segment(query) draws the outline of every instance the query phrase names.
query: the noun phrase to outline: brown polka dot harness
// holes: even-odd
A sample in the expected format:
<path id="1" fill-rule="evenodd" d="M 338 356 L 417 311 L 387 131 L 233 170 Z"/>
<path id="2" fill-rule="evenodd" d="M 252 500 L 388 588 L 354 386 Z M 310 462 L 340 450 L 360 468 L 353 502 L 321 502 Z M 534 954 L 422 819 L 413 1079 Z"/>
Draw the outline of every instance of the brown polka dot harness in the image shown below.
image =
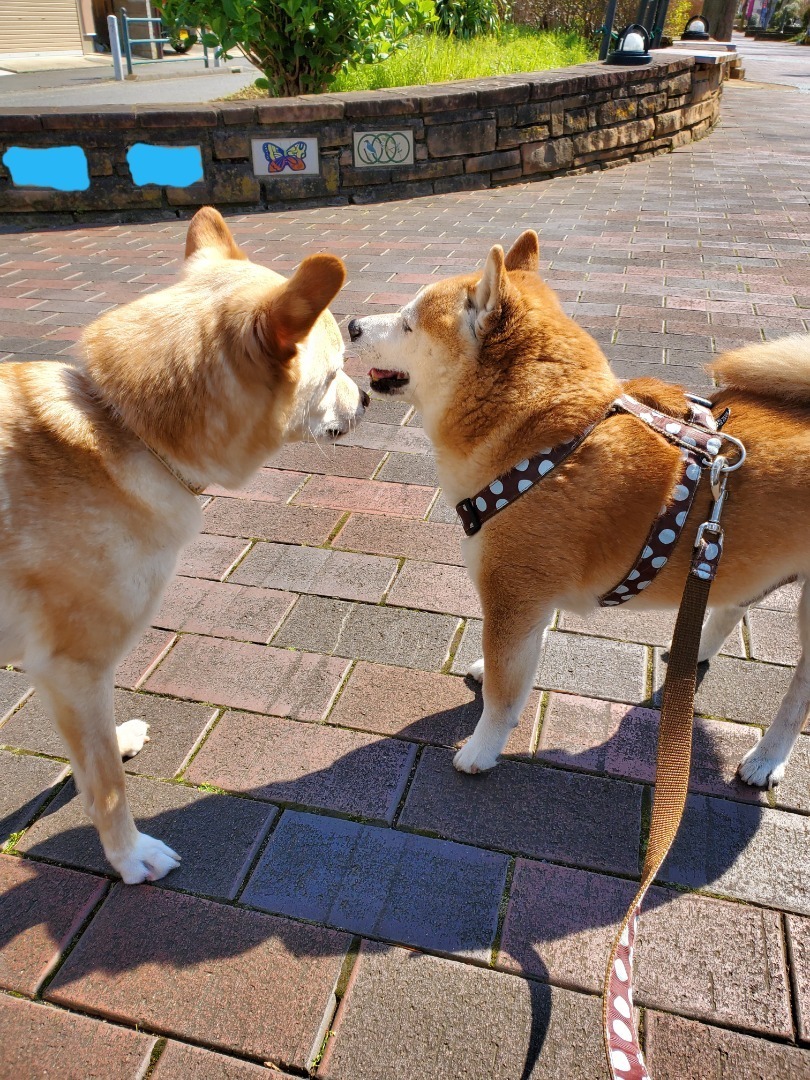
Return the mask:
<path id="1" fill-rule="evenodd" d="M 718 421 L 712 415 L 709 402 L 687 395 L 690 407 L 690 421 L 678 420 L 643 404 L 628 395 L 620 395 L 602 417 L 573 439 L 554 447 L 542 449 L 532 457 L 519 462 L 510 470 L 455 507 L 467 536 L 475 535 L 487 521 L 531 489 L 567 459 L 603 420 L 621 411 L 635 416 L 668 440 L 681 448 L 682 460 L 681 474 L 668 499 L 654 521 L 639 557 L 626 575 L 616 586 L 599 598 L 599 606 L 616 606 L 633 598 L 650 585 L 659 571 L 665 566 L 681 534 L 698 488 L 703 468 L 709 468 L 722 447 L 723 437 L 717 433 L 729 416 L 726 412 Z M 702 551 L 707 579 L 719 555 L 718 545 L 706 543 Z"/>

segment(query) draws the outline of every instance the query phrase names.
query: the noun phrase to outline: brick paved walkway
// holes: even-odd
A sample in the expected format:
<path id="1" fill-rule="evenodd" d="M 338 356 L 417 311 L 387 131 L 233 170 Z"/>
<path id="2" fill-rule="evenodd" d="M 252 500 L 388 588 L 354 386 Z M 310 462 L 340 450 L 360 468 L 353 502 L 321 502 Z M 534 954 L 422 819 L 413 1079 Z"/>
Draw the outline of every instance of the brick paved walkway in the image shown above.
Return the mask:
<path id="1" fill-rule="evenodd" d="M 183 867 L 155 887 L 124 888 L 109 877 L 96 840 L 78 808 L 59 745 L 21 673 L 0 671 L 0 816 L 3 895 L 0 922 L 0 1077 L 141 1078 L 152 1056 L 155 1078 L 258 1078 L 262 1062 L 332 1080 L 513 1080 L 602 1077 L 597 988 L 609 939 L 631 893 L 649 812 L 656 697 L 672 617 L 626 611 L 558 619 L 508 761 L 487 777 L 462 777 L 451 769 L 451 746 L 473 728 L 481 700 L 460 674 L 478 652 L 479 610 L 459 557 L 459 530 L 440 498 L 419 420 L 398 402 L 375 402 L 361 429 L 336 449 L 288 448 L 242 492 L 215 491 L 205 507 L 206 533 L 188 550 L 154 627 L 119 670 L 118 718 L 146 717 L 153 741 L 129 766 L 131 800 L 144 827 L 183 852 Z M 307 251 L 329 249 L 347 258 L 350 280 L 335 306 L 340 317 L 394 305 L 425 281 L 479 264 L 489 245 L 534 225 L 541 233 L 544 270 L 574 316 L 600 340 L 621 374 L 652 373 L 704 387 L 703 362 L 723 346 L 810 329 L 810 150 L 798 92 L 728 88 L 720 131 L 691 149 L 600 174 L 374 207 L 343 207 L 238 218 L 235 233 L 254 257 L 287 270 Z M 794 588 L 785 588 L 756 610 L 701 679 L 694 786 L 683 829 L 643 923 L 637 970 L 647 1048 L 657 1079 L 810 1078 L 810 736 L 802 737 L 784 785 L 767 797 L 733 780 L 734 766 L 773 714 L 795 658 Z M 180 259 L 184 224 L 160 223 L 6 233 L 0 239 L 0 357 L 34 360 L 64 355 L 95 313 L 170 282 Z"/>

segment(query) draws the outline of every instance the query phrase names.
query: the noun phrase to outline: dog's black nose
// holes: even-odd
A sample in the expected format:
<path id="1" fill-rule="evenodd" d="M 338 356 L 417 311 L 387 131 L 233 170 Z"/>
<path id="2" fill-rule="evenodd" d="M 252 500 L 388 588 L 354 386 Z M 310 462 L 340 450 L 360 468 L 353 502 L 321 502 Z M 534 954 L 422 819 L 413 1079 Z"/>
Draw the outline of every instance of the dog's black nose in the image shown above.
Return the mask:
<path id="1" fill-rule="evenodd" d="M 364 408 L 368 408 L 370 404 L 370 396 L 363 390 L 360 391 L 361 398 L 361 402 Z"/>
<path id="2" fill-rule="evenodd" d="M 348 324 L 348 330 L 351 341 L 355 341 L 362 335 L 362 329 L 357 319 L 351 319 Z"/>

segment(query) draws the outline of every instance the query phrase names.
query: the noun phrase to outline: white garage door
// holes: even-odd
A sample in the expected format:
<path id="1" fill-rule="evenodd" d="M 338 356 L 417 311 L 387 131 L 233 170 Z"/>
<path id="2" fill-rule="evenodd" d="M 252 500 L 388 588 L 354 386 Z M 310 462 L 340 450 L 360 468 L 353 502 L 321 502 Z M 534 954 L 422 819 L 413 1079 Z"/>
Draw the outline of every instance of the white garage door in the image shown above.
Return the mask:
<path id="1" fill-rule="evenodd" d="M 27 52 L 82 51 L 82 36 L 76 0 L 0 0 L 0 54 L 10 54 Z"/>

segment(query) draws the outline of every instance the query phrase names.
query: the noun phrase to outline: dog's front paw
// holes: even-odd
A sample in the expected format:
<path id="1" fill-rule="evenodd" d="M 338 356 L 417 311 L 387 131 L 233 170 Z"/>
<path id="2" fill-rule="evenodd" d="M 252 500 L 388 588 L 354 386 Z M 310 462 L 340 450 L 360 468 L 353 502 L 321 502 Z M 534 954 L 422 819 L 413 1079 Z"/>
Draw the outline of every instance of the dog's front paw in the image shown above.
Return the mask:
<path id="1" fill-rule="evenodd" d="M 126 884 L 137 884 L 147 881 L 158 881 L 180 864 L 180 856 L 161 841 L 142 833 L 138 833 L 136 841 L 131 850 L 126 855 L 116 858 L 110 857 L 110 861 Z"/>
<path id="2" fill-rule="evenodd" d="M 738 768 L 738 774 L 743 781 L 750 785 L 769 789 L 774 787 L 783 779 L 786 762 L 779 754 L 769 754 L 767 747 L 763 745 L 764 740 L 762 740 L 744 756 Z"/>
<path id="3" fill-rule="evenodd" d="M 484 660 L 482 658 L 471 663 L 468 669 L 468 675 L 472 678 L 480 683 L 483 683 L 484 673 Z"/>
<path id="4" fill-rule="evenodd" d="M 459 771 L 471 774 L 476 774 L 493 768 L 498 762 L 499 754 L 486 747 L 481 745 L 480 740 L 476 740 L 476 735 L 474 735 L 460 748 L 454 757 L 453 766 Z"/>
<path id="5" fill-rule="evenodd" d="M 140 719 L 132 719 L 116 727 L 117 740 L 120 754 L 125 759 L 133 757 L 139 753 L 150 739 L 148 734 L 149 724 Z"/>

